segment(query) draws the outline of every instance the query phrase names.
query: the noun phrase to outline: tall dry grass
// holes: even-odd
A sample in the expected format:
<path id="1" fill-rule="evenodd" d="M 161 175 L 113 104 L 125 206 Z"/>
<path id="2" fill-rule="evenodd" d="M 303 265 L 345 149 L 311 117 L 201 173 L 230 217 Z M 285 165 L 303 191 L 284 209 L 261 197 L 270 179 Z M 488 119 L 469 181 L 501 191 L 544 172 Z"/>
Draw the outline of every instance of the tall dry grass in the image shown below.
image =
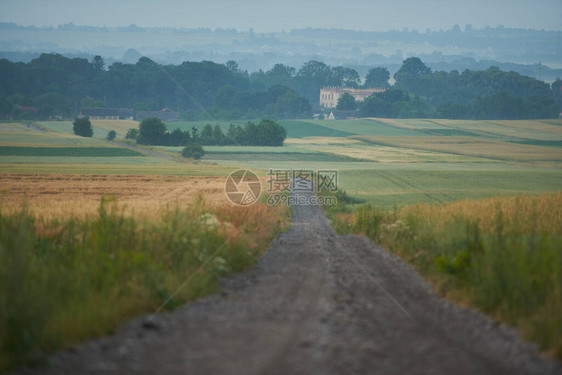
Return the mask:
<path id="1" fill-rule="evenodd" d="M 258 204 L 248 207 L 208 207 L 201 198 L 187 208 L 172 207 L 150 217 L 136 218 L 124 213 L 114 200 L 102 199 L 96 215 L 78 216 L 44 217 L 32 212 L 24 204 L 18 211 L 6 212 L 0 209 L 0 370 L 22 363 L 40 363 L 51 350 L 71 345 L 85 339 L 109 333 L 125 320 L 140 314 L 154 311 L 170 298 L 164 308 L 171 308 L 216 290 L 218 277 L 247 268 L 252 264 L 273 238 L 288 222 L 288 209 Z M 174 295 L 177 288 L 196 272 L 198 272 L 189 284 Z"/>
<path id="2" fill-rule="evenodd" d="M 466 200 L 440 205 L 419 204 L 389 211 L 369 206 L 360 207 L 354 213 L 337 212 L 332 214 L 336 228 L 341 232 L 362 233 L 417 267 L 419 271 L 431 280 L 439 292 L 457 302 L 478 308 L 500 321 L 505 322 L 519 329 L 526 339 L 536 342 L 544 351 L 557 358 L 562 358 L 562 192 L 527 196 L 500 197 L 478 200 Z"/>

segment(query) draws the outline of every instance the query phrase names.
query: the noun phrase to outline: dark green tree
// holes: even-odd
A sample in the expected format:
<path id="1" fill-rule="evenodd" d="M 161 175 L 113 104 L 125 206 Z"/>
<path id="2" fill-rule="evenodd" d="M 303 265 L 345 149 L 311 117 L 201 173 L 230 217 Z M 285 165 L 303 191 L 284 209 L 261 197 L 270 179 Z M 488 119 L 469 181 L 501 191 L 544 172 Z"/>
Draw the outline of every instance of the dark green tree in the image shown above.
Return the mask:
<path id="1" fill-rule="evenodd" d="M 344 87 L 352 87 L 357 88 L 360 81 L 360 77 L 358 73 L 354 69 L 348 68 L 341 66 L 336 66 L 331 69 L 332 73 L 332 77 L 331 79 L 335 81 L 335 83 Z"/>
<path id="2" fill-rule="evenodd" d="M 13 106 L 11 102 L 6 98 L 2 97 L 0 97 L 0 118 L 8 118 L 12 111 Z"/>
<path id="3" fill-rule="evenodd" d="M 244 129 L 244 142 L 242 142 L 242 144 L 247 145 L 254 146 L 259 144 L 259 141 L 256 135 L 257 135 L 257 127 L 253 122 L 249 121 L 246 125 Z"/>
<path id="4" fill-rule="evenodd" d="M 129 128 L 127 132 L 125 138 L 126 139 L 131 139 L 136 140 L 138 136 L 139 132 L 140 131 L 136 128 Z"/>
<path id="5" fill-rule="evenodd" d="M 76 118 L 73 123 L 73 130 L 74 134 L 79 136 L 86 137 L 92 137 L 93 135 L 93 129 L 91 125 L 91 123 L 89 119 L 84 117 L 85 118 Z"/>
<path id="6" fill-rule="evenodd" d="M 371 69 L 370 69 L 366 77 L 364 85 L 365 88 L 386 88 L 390 86 L 388 82 L 390 78 L 390 74 L 388 70 L 384 67 L 376 67 Z"/>
<path id="7" fill-rule="evenodd" d="M 218 124 L 217 123 L 213 129 L 212 136 L 212 137 L 214 141 L 214 144 L 219 145 L 223 145 L 225 142 L 225 136 L 220 125 Z"/>
<path id="8" fill-rule="evenodd" d="M 196 128 L 195 126 L 191 128 L 191 138 L 194 143 L 196 143 L 198 142 L 200 137 L 198 133 L 198 128 Z"/>
<path id="9" fill-rule="evenodd" d="M 339 110 L 354 110 L 357 108 L 357 104 L 354 97 L 350 94 L 346 92 L 347 93 L 342 94 L 338 100 L 337 107 L 335 107 Z"/>
<path id="10" fill-rule="evenodd" d="M 450 102 L 440 104 L 437 108 L 436 114 L 438 118 L 447 119 L 464 119 L 468 117 L 468 108 L 462 104 Z"/>
<path id="11" fill-rule="evenodd" d="M 167 129 L 165 125 L 160 118 L 153 117 L 144 119 L 139 125 L 139 133 L 137 139 L 137 143 L 145 145 L 161 145 L 165 144 L 166 133 Z"/>
<path id="12" fill-rule="evenodd" d="M 431 74 L 431 69 L 424 64 L 418 57 L 410 57 L 403 61 L 402 65 L 396 73 L 395 73 L 394 77 L 397 81 L 401 75 L 407 74 L 413 76 L 418 76 Z"/>
<path id="13" fill-rule="evenodd" d="M 192 158 L 196 160 L 202 159 L 201 158 L 205 155 L 204 150 L 202 146 L 200 144 L 196 143 L 189 143 L 182 151 L 182 156 L 186 158 Z"/>
<path id="14" fill-rule="evenodd" d="M 107 135 L 106 139 L 109 141 L 112 141 L 116 136 L 116 132 L 114 130 L 110 130 Z"/>
<path id="15" fill-rule="evenodd" d="M 103 102 L 94 99 L 90 97 L 86 97 L 81 100 L 82 108 L 95 108 L 104 107 L 104 106 Z"/>
<path id="16" fill-rule="evenodd" d="M 171 140 L 167 143 L 171 146 L 184 146 L 191 142 L 191 136 L 189 131 L 185 131 L 185 132 L 178 128 L 176 128 L 171 132 L 169 137 L 170 139 Z"/>
<path id="17" fill-rule="evenodd" d="M 383 92 L 375 94 L 369 97 L 362 103 L 358 116 L 361 117 L 379 117 L 392 118 L 397 116 L 395 110 L 399 110 L 400 105 L 396 106 L 394 104 L 398 102 L 407 102 L 410 100 L 409 96 L 399 89 L 390 89 Z"/>
<path id="18" fill-rule="evenodd" d="M 55 109 L 53 106 L 49 105 L 44 105 L 40 106 L 37 113 L 40 118 L 43 119 L 49 120 L 55 111 Z"/>
<path id="19" fill-rule="evenodd" d="M 262 120 L 257 127 L 257 144 L 261 146 L 282 146 L 284 141 L 286 137 L 286 129 L 275 121 L 273 120 Z"/>
<path id="20" fill-rule="evenodd" d="M 41 109 L 41 107 L 52 107 L 52 114 L 67 115 L 72 115 L 72 107 L 67 97 L 61 94 L 53 92 L 48 93 L 42 94 L 35 97 L 33 99 L 34 104 Z"/>
<path id="21" fill-rule="evenodd" d="M 97 73 L 99 73 L 103 72 L 105 67 L 105 63 L 103 59 L 100 55 L 95 55 L 92 61 L 92 65 L 94 69 Z"/>
<path id="22" fill-rule="evenodd" d="M 212 126 L 210 124 L 206 124 L 203 128 L 201 132 L 200 140 L 201 144 L 206 145 L 214 145 L 213 130 Z"/>
<path id="23" fill-rule="evenodd" d="M 559 77 L 552 83 L 551 88 L 552 90 L 555 103 L 558 107 L 562 108 L 562 81 Z"/>

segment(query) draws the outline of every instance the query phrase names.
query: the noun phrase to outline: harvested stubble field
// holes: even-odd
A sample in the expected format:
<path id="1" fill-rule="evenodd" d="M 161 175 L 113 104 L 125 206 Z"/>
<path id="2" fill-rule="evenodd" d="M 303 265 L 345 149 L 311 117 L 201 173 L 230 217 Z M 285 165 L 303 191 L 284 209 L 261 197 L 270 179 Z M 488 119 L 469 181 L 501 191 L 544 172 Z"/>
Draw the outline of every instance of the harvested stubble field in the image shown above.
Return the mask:
<path id="1" fill-rule="evenodd" d="M 67 216 L 71 214 L 80 216 L 96 213 L 102 196 L 113 196 L 125 209 L 125 213 L 137 215 L 151 215 L 169 206 L 187 207 L 201 196 L 209 203 L 220 205 L 226 203 L 226 197 L 224 193 L 224 177 L 165 176 L 153 175 L 140 175 L 40 174 L 5 174 L 0 174 L 2 212 L 18 210 L 25 201 L 32 211 L 47 217 Z"/>
<path id="2" fill-rule="evenodd" d="M 369 143 L 393 147 L 398 147 L 439 152 L 498 160 L 527 162 L 532 161 L 553 161 L 558 162 L 562 161 L 562 149 L 553 147 L 545 147 L 492 140 L 473 137 L 459 136 L 406 137 L 380 136 L 358 136 L 353 138 L 362 140 Z"/>

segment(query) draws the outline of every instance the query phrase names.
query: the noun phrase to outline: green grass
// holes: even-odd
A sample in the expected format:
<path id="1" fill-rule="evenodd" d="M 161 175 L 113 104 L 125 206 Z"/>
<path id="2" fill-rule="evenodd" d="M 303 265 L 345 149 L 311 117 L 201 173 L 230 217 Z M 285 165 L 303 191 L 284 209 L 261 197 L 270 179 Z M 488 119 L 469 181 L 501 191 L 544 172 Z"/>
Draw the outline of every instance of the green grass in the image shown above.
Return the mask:
<path id="1" fill-rule="evenodd" d="M 122 165 L 124 173 L 128 169 L 128 165 L 133 165 L 146 166 L 153 165 L 155 166 L 173 164 L 177 162 L 155 157 L 145 156 L 147 157 L 133 156 L 114 157 L 116 156 L 104 157 L 56 156 L 0 156 L 0 165 L 7 164 L 19 165 L 23 168 L 28 165 L 33 164 L 59 165 L 63 164 L 76 165 L 76 170 L 80 169 L 80 164 L 87 168 L 86 165 L 90 164 L 99 165 L 107 164 Z"/>
<path id="2" fill-rule="evenodd" d="M 482 136 L 479 134 L 463 130 L 455 129 L 422 129 L 424 130 L 419 130 L 423 133 L 428 135 L 443 136 L 464 136 L 477 137 Z"/>
<path id="3" fill-rule="evenodd" d="M 15 145 L 27 145 L 31 146 L 36 145 L 46 145 L 69 146 L 92 146 L 107 145 L 107 143 L 99 139 L 93 138 L 79 137 L 74 135 L 64 134 L 53 132 L 41 132 L 29 130 L 11 131 L 4 131 L 0 129 L 0 143 L 6 145 L 10 144 Z"/>
<path id="4" fill-rule="evenodd" d="M 358 135 L 394 136 L 424 136 L 425 134 L 417 131 L 398 127 L 372 119 L 352 119 L 348 120 L 309 120 L 308 123 L 312 123 L 332 130 L 331 136 L 337 137 L 348 136 L 345 134 Z"/>
<path id="5" fill-rule="evenodd" d="M 509 142 L 531 145 L 539 146 L 554 147 L 558 148 L 562 147 L 562 140 L 513 140 Z"/>
<path id="6" fill-rule="evenodd" d="M 304 167 L 311 162 L 324 162 L 328 163 L 339 162 L 349 162 L 354 160 L 348 157 L 319 153 L 292 152 L 280 153 L 242 153 L 244 152 L 239 153 L 219 152 L 221 153 L 209 153 L 204 156 L 202 160 L 207 160 L 245 162 L 251 162 L 258 159 L 261 163 L 269 161 L 276 162 L 302 162 Z"/>
<path id="7" fill-rule="evenodd" d="M 153 312 L 162 307 L 169 309 L 217 290 L 218 277 L 241 271 L 252 264 L 287 221 L 287 210 L 281 207 L 274 208 L 258 205 L 247 208 L 208 209 L 200 202 L 185 210 L 169 210 L 149 220 L 126 217 L 110 202 L 102 200 L 97 216 L 82 218 L 61 218 L 46 220 L 33 216 L 24 206 L 20 212 L 0 215 L 0 330 L 0 372 L 14 365 L 43 363 L 48 353 L 58 348 L 69 346 L 87 338 L 110 334 L 120 323 L 144 312 Z M 183 282 L 194 276 L 188 285 Z M 228 237 L 234 230 L 239 234 Z"/>
<path id="8" fill-rule="evenodd" d="M 50 174 L 115 174 L 148 175 L 195 176 L 227 176 L 234 170 L 242 168 L 235 163 L 231 165 L 214 165 L 209 163 L 195 162 L 178 163 L 174 161 L 150 157 L 140 158 L 136 157 L 126 158 L 91 158 L 76 158 L 72 159 L 59 157 L 46 158 L 42 157 L 14 157 L 8 164 L 4 156 L 0 161 L 0 171 L 7 173 Z M 90 163 L 83 163 L 86 159 Z"/>
<path id="9" fill-rule="evenodd" d="M 126 157 L 137 156 L 144 157 L 145 155 L 131 149 L 114 147 L 59 147 L 29 147 L 7 146 L 0 146 L 0 156 L 35 156 L 58 157 Z"/>
<path id="10" fill-rule="evenodd" d="M 257 146 L 204 146 L 205 153 L 210 154 L 219 154 L 223 153 L 236 154 L 268 153 L 272 154 L 295 153 L 310 153 L 312 152 L 299 147 L 281 146 L 283 147 Z M 155 146 L 154 149 L 161 149 L 165 151 L 177 152 L 180 153 L 184 147 L 170 146 Z"/>
<path id="11" fill-rule="evenodd" d="M 411 263 L 427 278 L 431 281 L 437 290 L 454 301 L 473 306 L 501 321 L 517 328 L 527 340 L 536 342 L 542 350 L 554 357 L 562 359 L 562 234 L 562 193 L 528 196 L 502 197 L 473 201 L 462 201 L 439 205 L 413 205 L 391 210 L 370 206 L 361 206 L 352 214 L 344 206 L 328 211 L 337 230 L 341 233 L 356 233 L 366 235 L 377 243 Z"/>
<path id="12" fill-rule="evenodd" d="M 483 166 L 472 165 L 472 169 L 459 170 L 439 168 L 420 170 L 413 169 L 361 170 L 340 170 L 339 181 L 339 187 L 345 190 L 351 195 L 356 196 L 380 207 L 388 208 L 421 202 L 437 203 L 469 198 L 491 197 L 498 195 L 512 195 L 522 193 L 537 193 L 545 191 L 558 191 L 562 185 L 562 172 L 554 169 L 538 170 L 534 169 L 513 167 L 509 169 L 497 164 L 490 169 Z"/>
<path id="13" fill-rule="evenodd" d="M 344 137 L 354 135 L 356 134 L 342 129 L 334 130 L 333 128 L 322 126 L 320 121 L 314 120 L 315 121 L 299 120 L 281 120 L 278 122 L 287 129 L 287 137 L 290 138 L 319 137 Z"/>

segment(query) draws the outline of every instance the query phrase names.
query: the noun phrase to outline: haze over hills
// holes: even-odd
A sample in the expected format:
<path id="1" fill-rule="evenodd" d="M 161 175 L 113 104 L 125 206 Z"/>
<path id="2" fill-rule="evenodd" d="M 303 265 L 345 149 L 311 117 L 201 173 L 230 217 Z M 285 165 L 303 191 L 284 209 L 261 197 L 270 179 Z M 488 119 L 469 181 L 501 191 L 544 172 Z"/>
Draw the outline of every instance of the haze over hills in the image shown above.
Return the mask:
<path id="1" fill-rule="evenodd" d="M 398 69 L 405 58 L 418 55 L 432 70 L 482 70 L 494 65 L 505 71 L 511 70 L 546 81 L 553 81 L 562 74 L 562 31 L 535 30 L 518 28 L 494 27 L 475 28 L 470 25 L 460 26 L 456 25 L 447 30 L 419 32 L 415 30 L 403 29 L 383 32 L 320 28 L 304 28 L 283 32 L 259 33 L 252 30 L 242 31 L 231 28 L 202 28 L 140 27 L 133 24 L 125 27 L 111 27 L 77 26 L 71 23 L 54 27 L 23 26 L 12 23 L 0 23 L 0 57 L 15 61 L 28 62 L 45 52 L 57 52 L 66 56 L 91 58 L 95 55 L 102 55 L 108 65 L 117 61 L 134 63 L 142 56 L 148 56 L 163 64 L 179 64 L 185 61 L 197 61 L 208 60 L 221 63 L 231 60 L 236 60 L 241 68 L 249 71 L 268 70 L 278 62 L 299 68 L 304 62 L 314 59 L 333 65 L 351 66 L 364 76 L 370 67 L 379 65 L 386 66 L 392 74 Z"/>

